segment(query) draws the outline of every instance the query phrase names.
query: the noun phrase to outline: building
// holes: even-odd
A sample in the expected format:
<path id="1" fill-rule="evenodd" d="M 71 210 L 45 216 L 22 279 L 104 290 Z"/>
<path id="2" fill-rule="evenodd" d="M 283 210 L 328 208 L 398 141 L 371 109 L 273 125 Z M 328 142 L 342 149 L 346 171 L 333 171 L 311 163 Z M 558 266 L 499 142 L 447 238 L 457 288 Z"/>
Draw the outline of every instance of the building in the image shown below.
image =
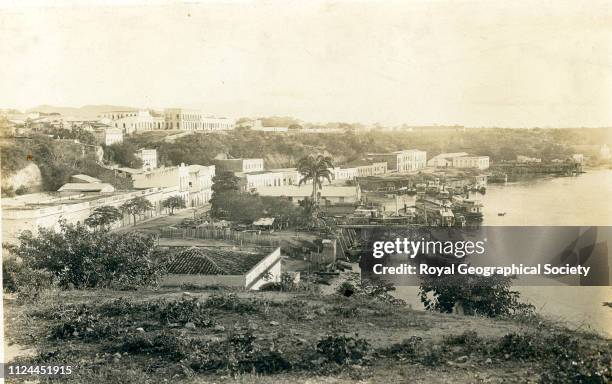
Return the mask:
<path id="1" fill-rule="evenodd" d="M 186 205 L 190 207 L 197 207 L 208 203 L 212 196 L 213 177 L 215 176 L 215 166 L 189 165 L 188 168 L 188 176 L 189 196 Z"/>
<path id="2" fill-rule="evenodd" d="M 268 126 L 261 126 L 257 127 L 252 127 L 251 130 L 265 132 L 288 133 L 286 132 L 290 131 L 288 127 Z"/>
<path id="3" fill-rule="evenodd" d="M 58 189 L 58 192 L 63 193 L 72 193 L 76 192 L 81 193 L 110 193 L 115 191 L 115 189 L 112 185 L 105 183 L 94 182 L 96 183 L 85 182 L 87 183 L 67 183 Z"/>
<path id="4" fill-rule="evenodd" d="M 387 173 L 387 162 L 372 162 L 364 160 L 355 161 L 346 165 L 348 166 L 357 168 L 358 177 L 365 177 L 381 175 Z"/>
<path id="5" fill-rule="evenodd" d="M 178 194 L 178 187 L 152 188 L 135 191 L 118 191 L 107 193 L 83 193 L 75 192 L 57 195 L 45 194 L 31 194 L 10 198 L 2 198 L 2 240 L 13 244 L 21 231 L 28 230 L 36 234 L 39 227 L 52 228 L 59 231 L 60 218 L 71 224 L 82 222 L 91 215 L 95 208 L 103 206 L 112 206 L 118 208 L 127 201 L 136 197 L 144 197 L 152 203 L 153 209 L 143 214 L 141 218 L 147 218 L 159 215 L 165 212 L 160 202 L 165 199 Z M 115 223 L 114 228 L 133 224 L 131 215 L 125 214 L 119 222 Z"/>
<path id="6" fill-rule="evenodd" d="M 281 168 L 279 169 L 272 169 L 269 171 L 274 172 L 280 172 L 282 175 L 282 184 L 280 185 L 298 185 L 301 178 L 300 174 L 297 170 L 297 168 Z"/>
<path id="7" fill-rule="evenodd" d="M 167 129 L 176 130 L 199 131 L 214 131 L 233 130 L 236 126 L 236 122 L 234 119 L 213 117 L 205 115 L 202 111 L 195 109 L 169 108 L 171 109 L 165 109 L 164 113 Z"/>
<path id="8" fill-rule="evenodd" d="M 455 153 L 442 153 L 433 157 L 427 161 L 427 165 L 431 167 L 445 168 L 446 167 L 452 167 L 453 162 L 453 158 L 457 157 L 468 156 L 468 153 L 464 152 L 457 152 Z"/>
<path id="9" fill-rule="evenodd" d="M 361 201 L 361 190 L 359 185 L 351 186 L 339 186 L 327 184 L 317 191 L 320 204 L 329 205 L 349 203 L 357 203 Z M 274 187 L 262 187 L 257 190 L 258 194 L 262 196 L 267 196 L 284 197 L 296 204 L 307 198 L 310 198 L 312 194 L 312 186 L 306 185 L 299 186 L 295 185 L 290 186 Z"/>
<path id="10" fill-rule="evenodd" d="M 453 157 L 453 168 L 476 168 L 482 170 L 489 168 L 489 156 L 463 156 L 459 157 Z"/>
<path id="11" fill-rule="evenodd" d="M 71 176 L 71 181 L 77 183 L 100 183 L 103 182 L 99 179 L 83 174 L 77 174 Z"/>
<path id="12" fill-rule="evenodd" d="M 214 161 L 218 168 L 219 172 L 223 171 L 227 171 L 248 173 L 255 172 L 260 172 L 264 170 L 264 160 L 260 158 L 256 158 L 246 159 L 240 158 L 238 159 L 219 159 Z"/>
<path id="13" fill-rule="evenodd" d="M 357 167 L 345 166 L 339 166 L 332 169 L 333 180 L 354 180 L 359 176 Z"/>
<path id="14" fill-rule="evenodd" d="M 259 252 L 229 251 L 221 249 L 193 247 L 177 252 L 168 268 L 168 273 L 162 281 L 161 286 L 182 286 L 186 284 L 201 287 L 217 285 L 243 288 L 251 290 L 257 290 L 267 284 L 280 282 L 281 274 L 281 252 L 279 247 L 271 251 L 263 250 Z"/>
<path id="15" fill-rule="evenodd" d="M 284 176 L 282 172 L 270 171 L 256 171 L 258 172 L 242 173 L 235 173 L 241 179 L 243 184 L 246 191 L 254 191 L 261 187 L 274 187 L 283 186 Z"/>
<path id="16" fill-rule="evenodd" d="M 541 158 L 537 158 L 520 155 L 519 156 L 518 154 L 516 159 L 518 163 L 541 163 Z"/>
<path id="17" fill-rule="evenodd" d="M 136 152 L 135 156 L 139 158 L 142 162 L 142 170 L 149 170 L 157 168 L 157 153 L 156 149 L 141 149 Z"/>
<path id="18" fill-rule="evenodd" d="M 414 149 L 405 150 L 388 153 L 372 153 L 367 156 L 376 162 L 386 162 L 388 171 L 407 172 L 420 170 L 425 168 L 427 164 L 426 151 Z"/>
<path id="19" fill-rule="evenodd" d="M 584 161 L 585 159 L 583 154 L 572 154 L 571 159 L 574 162 L 580 164 L 584 163 Z"/>
<path id="20" fill-rule="evenodd" d="M 143 171 L 131 174 L 134 189 L 166 188 L 171 187 L 177 187 L 177 195 L 183 198 L 185 202 L 189 202 L 189 169 L 184 163 L 179 166 L 164 167 Z"/>
<path id="21" fill-rule="evenodd" d="M 487 156 L 470 155 L 464 152 L 458 152 L 456 153 L 442 153 L 431 158 L 427 163 L 428 166 L 446 168 L 444 167 L 465 168 L 475 168 L 483 170 L 489 168 L 489 157 Z"/>
<path id="22" fill-rule="evenodd" d="M 163 116 L 154 116 L 147 110 L 141 110 L 137 111 L 118 111 L 108 112 L 101 115 L 102 119 L 101 121 L 114 127 L 122 130 L 124 134 L 130 134 L 138 132 L 157 130 L 162 130 L 166 129 L 166 122 Z"/>
<path id="23" fill-rule="evenodd" d="M 123 141 L 123 133 L 121 129 L 108 127 L 98 127 L 93 130 L 93 134 L 96 139 L 96 142 L 100 145 L 110 146 L 110 145 L 122 143 Z"/>
<path id="24" fill-rule="evenodd" d="M 602 159 L 607 160 L 611 158 L 612 157 L 610 148 L 609 147 L 607 144 L 603 144 L 600 149 L 599 153 L 599 157 Z"/>

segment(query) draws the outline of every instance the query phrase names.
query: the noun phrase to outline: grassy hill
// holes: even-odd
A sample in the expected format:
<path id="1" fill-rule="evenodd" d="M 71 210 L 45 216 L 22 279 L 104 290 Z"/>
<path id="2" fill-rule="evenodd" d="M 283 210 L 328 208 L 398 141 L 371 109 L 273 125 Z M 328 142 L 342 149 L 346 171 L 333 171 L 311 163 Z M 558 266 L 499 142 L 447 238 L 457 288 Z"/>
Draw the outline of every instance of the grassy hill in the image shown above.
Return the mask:
<path id="1" fill-rule="evenodd" d="M 132 292 L 100 291 L 67 291 L 48 295 L 34 304 L 21 304 L 11 297 L 5 296 L 5 324 L 9 351 L 21 351 L 21 356 L 12 358 L 14 362 L 45 364 L 71 364 L 75 372 L 61 381 L 97 383 L 145 382 L 202 383 L 291 383 L 307 381 L 311 383 L 392 382 L 428 383 L 574 382 L 603 383 L 610 379 L 610 341 L 595 335 L 574 332 L 539 319 L 494 319 L 417 311 L 360 294 L 347 297 L 337 294 L 324 295 L 312 289 L 293 292 L 246 292 L 211 288 L 186 294 L 177 289 Z"/>

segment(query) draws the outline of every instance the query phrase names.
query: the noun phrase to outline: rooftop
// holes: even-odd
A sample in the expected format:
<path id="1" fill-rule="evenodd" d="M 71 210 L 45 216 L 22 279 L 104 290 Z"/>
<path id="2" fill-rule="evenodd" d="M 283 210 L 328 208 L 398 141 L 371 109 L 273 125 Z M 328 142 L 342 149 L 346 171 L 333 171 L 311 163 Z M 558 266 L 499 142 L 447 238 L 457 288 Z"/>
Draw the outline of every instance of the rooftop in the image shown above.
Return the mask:
<path id="1" fill-rule="evenodd" d="M 167 269 L 170 274 L 192 274 L 215 275 L 242 275 L 249 271 L 268 255 L 268 252 L 255 253 L 236 251 L 231 251 L 220 249 L 191 247 L 177 253 Z"/>
<path id="2" fill-rule="evenodd" d="M 88 182 L 84 183 L 67 183 L 58 189 L 59 192 L 64 192 L 68 191 L 75 192 L 114 192 L 115 188 L 111 185 L 106 183 L 97 183 Z"/>

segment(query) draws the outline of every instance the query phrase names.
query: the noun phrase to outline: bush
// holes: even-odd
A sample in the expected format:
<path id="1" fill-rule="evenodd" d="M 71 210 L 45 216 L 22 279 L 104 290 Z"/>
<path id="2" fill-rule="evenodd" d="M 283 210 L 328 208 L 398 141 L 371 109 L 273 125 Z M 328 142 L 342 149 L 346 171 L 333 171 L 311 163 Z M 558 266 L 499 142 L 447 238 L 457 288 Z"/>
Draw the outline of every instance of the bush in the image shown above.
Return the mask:
<path id="1" fill-rule="evenodd" d="M 317 352 L 329 362 L 339 364 L 360 363 L 368 354 L 370 350 L 370 344 L 364 339 L 360 338 L 333 334 L 335 335 L 329 335 L 319 340 L 316 347 Z"/>
<path id="2" fill-rule="evenodd" d="M 87 226 L 79 223 L 73 225 L 61 220 L 60 229 L 57 233 L 53 229 L 39 228 L 39 235 L 34 235 L 28 231 L 22 232 L 19 237 L 19 246 L 9 246 L 10 251 L 21 259 L 27 268 L 48 271 L 62 288 L 81 288 L 110 287 L 122 289 L 133 289 L 140 286 L 155 286 L 166 271 L 167 258 L 165 253 L 155 250 L 153 238 L 136 233 L 111 233 L 106 230 L 91 231 Z"/>
<path id="3" fill-rule="evenodd" d="M 51 288 L 55 285 L 55 280 L 52 274 L 48 271 L 30 268 L 29 266 L 13 257 L 7 257 L 3 262 L 3 288 L 8 292 L 17 293 L 20 300 L 36 300 L 44 290 Z"/>
<path id="4" fill-rule="evenodd" d="M 492 276 L 488 277 L 471 275 L 455 275 L 446 277 L 438 277 L 432 276 L 422 277 L 419 292 L 420 299 L 427 310 L 437 311 L 445 313 L 452 313 L 455 304 L 459 302 L 463 305 L 465 314 L 473 315 L 477 314 L 490 317 L 523 315 L 532 315 L 536 312 L 534 306 L 519 301 L 519 292 L 510 290 L 512 278 L 501 276 Z"/>

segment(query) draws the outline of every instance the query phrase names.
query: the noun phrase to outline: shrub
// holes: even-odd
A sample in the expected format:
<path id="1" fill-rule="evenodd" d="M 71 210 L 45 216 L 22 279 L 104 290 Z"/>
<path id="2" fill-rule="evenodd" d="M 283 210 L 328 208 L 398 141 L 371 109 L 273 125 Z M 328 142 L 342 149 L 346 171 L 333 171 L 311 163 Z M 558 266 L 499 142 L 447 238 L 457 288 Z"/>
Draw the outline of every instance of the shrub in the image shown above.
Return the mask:
<path id="1" fill-rule="evenodd" d="M 37 269 L 33 269 L 24 263 L 12 257 L 9 257 L 3 260 L 3 283 L 4 289 L 8 292 L 18 293 L 19 300 L 36 300 L 44 290 L 51 288 L 55 285 L 55 280 L 52 274 L 48 271 Z"/>
<path id="2" fill-rule="evenodd" d="M 333 362 L 339 364 L 360 363 L 368 354 L 370 350 L 370 344 L 364 339 L 360 338 L 333 334 L 335 335 L 329 335 L 319 340 L 316 347 L 317 352 L 329 362 Z"/>
<path id="3" fill-rule="evenodd" d="M 455 275 L 446 277 L 422 277 L 419 292 L 420 299 L 427 310 L 437 311 L 447 313 L 452 313 L 454 307 L 457 302 L 461 302 L 466 314 L 477 314 L 491 317 L 520 315 L 522 316 L 534 314 L 535 308 L 530 304 L 519 302 L 520 293 L 510 290 L 512 277 L 492 276 L 488 277 L 471 275 Z"/>

